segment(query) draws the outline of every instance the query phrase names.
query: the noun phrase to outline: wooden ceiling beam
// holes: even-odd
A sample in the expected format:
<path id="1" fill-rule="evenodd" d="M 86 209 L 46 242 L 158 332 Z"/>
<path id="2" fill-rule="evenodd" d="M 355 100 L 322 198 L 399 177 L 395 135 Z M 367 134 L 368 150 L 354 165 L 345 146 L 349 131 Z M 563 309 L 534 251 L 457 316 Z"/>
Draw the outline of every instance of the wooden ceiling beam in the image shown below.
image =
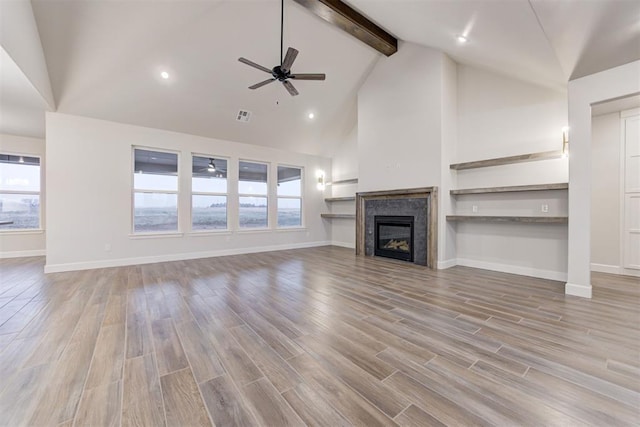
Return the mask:
<path id="1" fill-rule="evenodd" d="M 387 56 L 390 56 L 396 52 L 398 42 L 396 38 L 342 1 L 338 0 L 294 0 L 320 17 L 330 23 L 338 27 Z"/>

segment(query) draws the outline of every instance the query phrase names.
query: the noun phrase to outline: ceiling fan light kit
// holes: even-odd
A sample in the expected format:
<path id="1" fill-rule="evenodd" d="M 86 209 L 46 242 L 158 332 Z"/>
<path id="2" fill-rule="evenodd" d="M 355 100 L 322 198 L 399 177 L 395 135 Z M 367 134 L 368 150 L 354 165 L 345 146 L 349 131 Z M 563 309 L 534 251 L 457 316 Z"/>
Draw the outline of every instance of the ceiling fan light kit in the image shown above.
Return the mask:
<path id="1" fill-rule="evenodd" d="M 268 79 L 250 86 L 249 89 L 257 89 L 275 81 L 280 81 L 291 96 L 295 96 L 299 94 L 297 90 L 289 80 L 325 80 L 326 74 L 319 73 L 291 74 L 291 68 L 299 52 L 299 51 L 292 47 L 289 47 L 286 54 L 283 59 L 283 29 L 284 7 L 284 0 L 281 0 L 281 57 L 280 65 L 277 65 L 271 69 L 269 69 L 245 58 L 241 57 L 238 60 L 243 63 L 250 66 L 267 73 L 271 74 L 272 77 Z"/>

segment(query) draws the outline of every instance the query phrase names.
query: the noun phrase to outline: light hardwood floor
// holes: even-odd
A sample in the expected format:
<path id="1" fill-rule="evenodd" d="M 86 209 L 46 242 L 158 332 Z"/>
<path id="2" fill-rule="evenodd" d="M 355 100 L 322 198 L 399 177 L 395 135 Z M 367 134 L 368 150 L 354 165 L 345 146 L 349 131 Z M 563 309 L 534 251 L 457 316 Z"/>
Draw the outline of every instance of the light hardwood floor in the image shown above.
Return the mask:
<path id="1" fill-rule="evenodd" d="M 43 258 L 0 260 L 0 423 L 4 425 L 172 425 L 266 426 L 425 425 L 570 425 L 640 425 L 640 282 L 635 278 L 595 274 L 593 300 L 564 296 L 562 283 L 460 267 L 435 272 L 419 266 L 387 260 L 356 257 L 350 249 L 327 247 L 46 275 L 42 274 Z"/>

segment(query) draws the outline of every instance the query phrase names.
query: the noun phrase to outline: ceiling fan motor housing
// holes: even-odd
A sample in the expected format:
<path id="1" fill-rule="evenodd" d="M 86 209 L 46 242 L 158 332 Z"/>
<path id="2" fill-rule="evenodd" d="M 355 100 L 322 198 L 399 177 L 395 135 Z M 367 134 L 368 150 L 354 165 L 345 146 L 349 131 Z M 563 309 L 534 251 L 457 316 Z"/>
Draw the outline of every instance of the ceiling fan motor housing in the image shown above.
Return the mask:
<path id="1" fill-rule="evenodd" d="M 272 69 L 272 74 L 274 78 L 280 81 L 284 81 L 288 79 L 290 76 L 290 71 L 285 72 L 282 69 L 280 65 L 276 66 Z"/>

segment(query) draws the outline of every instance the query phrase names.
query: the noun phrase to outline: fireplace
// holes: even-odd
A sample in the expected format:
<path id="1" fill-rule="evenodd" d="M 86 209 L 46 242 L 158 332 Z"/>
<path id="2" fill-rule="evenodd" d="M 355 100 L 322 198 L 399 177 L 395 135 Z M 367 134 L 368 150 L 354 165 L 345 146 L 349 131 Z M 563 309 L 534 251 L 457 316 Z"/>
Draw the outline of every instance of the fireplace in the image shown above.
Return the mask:
<path id="1" fill-rule="evenodd" d="M 390 256 L 435 269 L 437 264 L 437 187 L 424 187 L 420 188 L 362 192 L 356 193 L 356 255 L 363 256 L 373 256 L 377 255 Z M 413 218 L 414 222 L 385 230 L 384 226 L 381 235 L 376 224 L 376 218 L 384 216 L 403 219 L 407 217 Z M 384 248 L 388 242 L 379 245 L 378 234 L 384 241 L 386 231 L 403 232 L 399 237 L 410 237 L 408 254 L 403 243 L 393 242 L 394 248 Z M 392 226 L 397 226 L 399 222 L 392 222 Z M 381 255 L 380 250 L 386 251 Z"/>
<path id="2" fill-rule="evenodd" d="M 414 262 L 414 245 L 413 241 L 414 229 L 414 216 L 388 216 L 376 215 L 374 220 L 375 222 L 375 242 L 374 255 L 397 259 L 410 262 Z"/>

